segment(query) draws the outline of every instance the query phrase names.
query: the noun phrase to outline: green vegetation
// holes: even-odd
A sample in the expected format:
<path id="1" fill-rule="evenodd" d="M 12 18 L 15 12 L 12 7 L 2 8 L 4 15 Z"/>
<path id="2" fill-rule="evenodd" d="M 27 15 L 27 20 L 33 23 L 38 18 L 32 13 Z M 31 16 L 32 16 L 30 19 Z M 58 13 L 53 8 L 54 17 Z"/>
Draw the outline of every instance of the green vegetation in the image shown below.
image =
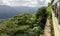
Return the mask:
<path id="1" fill-rule="evenodd" d="M 49 14 L 48 18 L 50 19 L 50 22 L 51 26 L 50 24 L 51 30 L 51 36 L 54 36 L 54 30 L 52 18 L 52 6 L 54 5 L 52 5 L 55 0 L 51 0 L 51 4 L 50 2 L 47 8 L 47 12 L 49 12 Z"/>
<path id="2" fill-rule="evenodd" d="M 44 32 L 45 24 L 46 24 L 46 20 L 48 16 L 49 13 L 48 13 L 46 9 L 48 8 L 46 7 L 41 7 L 43 8 L 39 8 L 36 13 L 33 14 L 25 13 L 15 16 L 13 18 L 6 20 L 2 22 L 1 21 L 0 28 L 0 36 L 43 36 Z"/>

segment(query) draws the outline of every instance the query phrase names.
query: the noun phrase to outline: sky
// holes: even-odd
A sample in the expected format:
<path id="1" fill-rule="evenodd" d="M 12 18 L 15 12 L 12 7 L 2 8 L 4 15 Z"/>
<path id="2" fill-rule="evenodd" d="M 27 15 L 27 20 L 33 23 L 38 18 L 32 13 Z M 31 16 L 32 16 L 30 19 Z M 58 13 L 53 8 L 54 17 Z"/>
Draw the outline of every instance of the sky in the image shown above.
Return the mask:
<path id="1" fill-rule="evenodd" d="M 6 5 L 14 7 L 14 6 L 18 7 L 19 6 L 23 6 L 34 7 L 43 6 L 47 6 L 48 2 L 50 2 L 50 0 L 0 0 L 0 5 Z"/>

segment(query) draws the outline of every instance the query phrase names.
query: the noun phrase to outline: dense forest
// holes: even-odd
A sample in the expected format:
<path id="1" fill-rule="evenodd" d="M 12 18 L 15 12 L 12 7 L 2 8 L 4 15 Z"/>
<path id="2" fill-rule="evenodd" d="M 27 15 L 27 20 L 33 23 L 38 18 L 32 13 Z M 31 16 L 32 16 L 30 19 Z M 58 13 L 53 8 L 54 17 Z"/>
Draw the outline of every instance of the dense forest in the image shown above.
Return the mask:
<path id="1" fill-rule="evenodd" d="M 36 12 L 32 14 L 28 13 L 19 14 L 19 15 L 13 17 L 13 18 L 5 20 L 0 23 L 0 36 L 41 36 L 39 35 L 43 36 L 44 32 L 45 24 L 46 24 L 46 20 L 49 14 L 47 11 L 47 7 L 43 7 L 39 8 Z"/>
<path id="2" fill-rule="evenodd" d="M 25 13 L 17 15 L 12 18 L 1 21 L 0 22 L 0 36 L 44 36 L 44 29 L 46 24 L 47 18 L 50 18 L 50 21 L 52 19 L 51 16 L 52 18 L 51 13 L 51 9 L 53 8 L 51 8 L 54 1 L 55 0 L 52 0 L 51 3 L 48 4 L 48 7 L 44 7 L 38 8 L 38 9 L 35 13 L 31 14 L 29 13 Z M 53 24 L 52 26 L 51 24 L 51 29 L 53 29 Z M 52 20 L 51 23 L 52 24 Z"/>

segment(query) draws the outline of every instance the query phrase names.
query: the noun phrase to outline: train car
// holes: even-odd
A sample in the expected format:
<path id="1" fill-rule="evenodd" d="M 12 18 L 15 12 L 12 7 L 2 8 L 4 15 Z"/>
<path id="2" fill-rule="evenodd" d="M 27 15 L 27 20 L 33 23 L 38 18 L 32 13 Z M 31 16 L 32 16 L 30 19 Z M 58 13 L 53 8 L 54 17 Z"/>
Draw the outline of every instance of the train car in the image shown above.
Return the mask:
<path id="1" fill-rule="evenodd" d="M 60 25 L 60 0 L 58 3 L 57 1 L 57 5 L 58 17 L 58 21 Z"/>
<path id="2" fill-rule="evenodd" d="M 60 23 L 60 1 L 56 2 L 56 3 L 52 5 L 52 9 L 55 14 L 56 18 L 57 17 L 59 25 Z"/>
<path id="3" fill-rule="evenodd" d="M 57 4 L 56 2 L 53 6 L 52 4 L 52 9 L 56 17 L 57 17 L 58 11 Z"/>

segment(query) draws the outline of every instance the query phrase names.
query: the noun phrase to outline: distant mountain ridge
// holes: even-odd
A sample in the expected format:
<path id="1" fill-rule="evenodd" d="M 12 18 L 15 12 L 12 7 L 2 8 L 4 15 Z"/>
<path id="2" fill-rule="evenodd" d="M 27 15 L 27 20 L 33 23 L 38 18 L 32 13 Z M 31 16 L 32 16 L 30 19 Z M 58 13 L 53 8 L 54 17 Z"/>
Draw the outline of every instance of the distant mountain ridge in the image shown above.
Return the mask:
<path id="1" fill-rule="evenodd" d="M 4 5 L 0 5 L 0 19 L 10 18 L 17 14 L 19 13 L 12 7 L 11 7 Z"/>
<path id="2" fill-rule="evenodd" d="M 26 7 L 22 6 L 18 7 L 12 7 L 5 5 L 0 5 L 0 19 L 10 18 L 18 14 L 24 13 L 25 12 L 33 13 L 38 9 L 35 7 Z"/>
<path id="3" fill-rule="evenodd" d="M 21 6 L 19 7 L 15 7 L 13 8 L 17 10 L 15 11 L 22 12 L 27 12 L 32 13 L 37 12 L 35 11 L 39 8 L 37 7 L 31 7 Z"/>

